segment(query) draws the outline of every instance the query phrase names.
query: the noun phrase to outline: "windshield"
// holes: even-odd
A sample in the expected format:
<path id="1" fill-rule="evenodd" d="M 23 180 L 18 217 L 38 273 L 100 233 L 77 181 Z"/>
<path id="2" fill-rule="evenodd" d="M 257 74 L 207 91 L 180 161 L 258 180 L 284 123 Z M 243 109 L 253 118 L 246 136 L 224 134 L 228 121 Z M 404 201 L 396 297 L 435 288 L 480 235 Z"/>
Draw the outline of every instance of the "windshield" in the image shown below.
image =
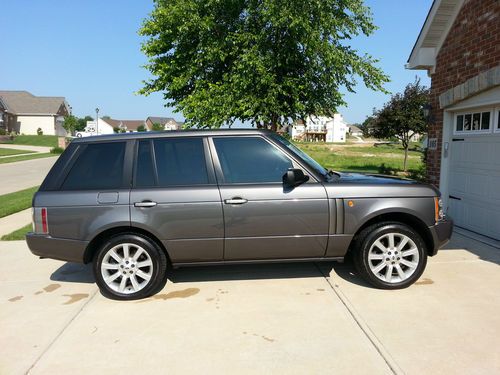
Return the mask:
<path id="1" fill-rule="evenodd" d="M 313 169 L 320 174 L 326 177 L 330 173 L 316 161 L 307 154 L 301 150 L 292 143 L 283 137 L 273 133 L 272 137 L 277 141 L 288 148 L 292 152 L 305 162 L 309 167 Z"/>

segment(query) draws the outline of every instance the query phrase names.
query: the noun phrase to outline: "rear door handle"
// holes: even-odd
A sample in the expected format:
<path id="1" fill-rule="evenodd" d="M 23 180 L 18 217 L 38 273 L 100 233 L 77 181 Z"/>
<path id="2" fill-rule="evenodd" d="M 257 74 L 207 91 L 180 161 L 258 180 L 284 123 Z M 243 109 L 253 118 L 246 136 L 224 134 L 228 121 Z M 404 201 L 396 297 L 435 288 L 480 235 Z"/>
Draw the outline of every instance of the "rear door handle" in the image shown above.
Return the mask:
<path id="1" fill-rule="evenodd" d="M 143 201 L 141 202 L 135 202 L 134 205 L 136 207 L 148 208 L 153 207 L 157 205 L 157 202 L 149 201 Z"/>
<path id="2" fill-rule="evenodd" d="M 248 202 L 249 201 L 243 198 L 238 197 L 234 197 L 234 198 L 224 200 L 224 203 L 227 204 L 239 205 L 244 204 Z"/>

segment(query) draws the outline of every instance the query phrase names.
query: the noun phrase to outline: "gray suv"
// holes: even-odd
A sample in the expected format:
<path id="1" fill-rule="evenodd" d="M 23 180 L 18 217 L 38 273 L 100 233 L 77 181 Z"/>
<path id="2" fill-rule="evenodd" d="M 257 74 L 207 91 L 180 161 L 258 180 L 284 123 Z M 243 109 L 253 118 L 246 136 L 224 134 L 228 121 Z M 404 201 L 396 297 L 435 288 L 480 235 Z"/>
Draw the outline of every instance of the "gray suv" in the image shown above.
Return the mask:
<path id="1" fill-rule="evenodd" d="M 396 178 L 328 171 L 284 138 L 272 132 L 256 130 L 218 130 L 212 131 L 152 132 L 82 138 L 73 140 L 51 170 L 33 199 L 34 232 L 27 235 L 28 246 L 34 255 L 74 262 L 93 263 L 96 281 L 102 293 L 109 298 L 128 300 L 147 297 L 159 291 L 166 281 L 167 266 L 209 265 L 238 263 L 342 260 L 350 253 L 360 275 L 375 287 L 387 289 L 405 288 L 416 281 L 424 270 L 428 256 L 433 256 L 451 237 L 452 222 L 444 216 L 438 190 L 428 185 Z"/>

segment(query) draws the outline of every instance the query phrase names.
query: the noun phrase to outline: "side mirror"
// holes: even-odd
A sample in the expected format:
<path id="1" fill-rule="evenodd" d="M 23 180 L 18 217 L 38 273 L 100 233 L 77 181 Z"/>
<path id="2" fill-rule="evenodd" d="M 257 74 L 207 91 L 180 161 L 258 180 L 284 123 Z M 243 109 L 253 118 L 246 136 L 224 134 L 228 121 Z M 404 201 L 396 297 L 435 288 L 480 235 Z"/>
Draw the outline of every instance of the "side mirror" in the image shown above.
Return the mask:
<path id="1" fill-rule="evenodd" d="M 300 169 L 291 168 L 287 170 L 287 171 L 283 176 L 283 182 L 285 186 L 294 187 L 306 182 L 309 180 L 309 176 L 306 176 L 302 170 Z"/>

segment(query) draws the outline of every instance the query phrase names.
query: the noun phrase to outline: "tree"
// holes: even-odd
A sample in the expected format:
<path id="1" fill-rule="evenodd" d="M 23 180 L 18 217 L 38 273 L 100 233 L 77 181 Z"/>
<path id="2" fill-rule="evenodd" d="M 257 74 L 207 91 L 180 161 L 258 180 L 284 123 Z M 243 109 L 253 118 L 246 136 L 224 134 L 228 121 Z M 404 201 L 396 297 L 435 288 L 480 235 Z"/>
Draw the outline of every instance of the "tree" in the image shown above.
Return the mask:
<path id="1" fill-rule="evenodd" d="M 371 135 L 377 138 L 385 138 L 396 137 L 401 141 L 404 149 L 404 171 L 407 171 L 408 150 L 411 138 L 416 134 L 422 134 L 427 132 L 428 122 L 424 114 L 423 108 L 429 101 L 429 89 L 420 84 L 420 79 L 416 78 L 414 82 L 407 85 L 403 93 L 398 93 L 392 96 L 380 111 L 375 110 L 373 116 L 369 121 L 370 131 Z"/>
<path id="2" fill-rule="evenodd" d="M 73 135 L 77 126 L 78 126 L 78 119 L 74 116 L 70 114 L 70 115 L 65 116 L 64 119 L 63 127 L 66 131 L 68 134 Z"/>
<path id="3" fill-rule="evenodd" d="M 78 124 L 75 130 L 78 131 L 84 131 L 87 125 L 87 121 L 94 121 L 93 117 L 87 115 L 83 118 L 78 118 Z"/>
<path id="4" fill-rule="evenodd" d="M 139 125 L 137 128 L 137 132 L 143 132 L 147 131 L 147 128 L 143 125 Z"/>
<path id="5" fill-rule="evenodd" d="M 315 1 L 293 0 L 155 0 L 155 8 L 139 32 L 147 38 L 141 47 L 149 60 L 147 67 L 153 76 L 139 92 L 145 95 L 162 91 L 167 105 L 184 114 L 187 127 L 219 127 L 224 124 L 231 125 L 235 120 L 250 121 L 259 128 L 277 129 L 281 126 L 309 116 L 327 114 L 345 103 L 339 89 L 343 87 L 354 93 L 356 75 L 361 78 L 366 86 L 374 90 L 384 90 L 382 86 L 389 78 L 374 64 L 378 61 L 366 54 L 360 54 L 350 46 L 350 39 L 360 34 L 371 35 L 375 29 L 369 8 L 363 5 L 363 0 L 329 0 Z"/>
<path id="6" fill-rule="evenodd" d="M 154 123 L 152 126 L 152 131 L 161 131 L 165 130 L 163 125 L 159 123 Z"/>

